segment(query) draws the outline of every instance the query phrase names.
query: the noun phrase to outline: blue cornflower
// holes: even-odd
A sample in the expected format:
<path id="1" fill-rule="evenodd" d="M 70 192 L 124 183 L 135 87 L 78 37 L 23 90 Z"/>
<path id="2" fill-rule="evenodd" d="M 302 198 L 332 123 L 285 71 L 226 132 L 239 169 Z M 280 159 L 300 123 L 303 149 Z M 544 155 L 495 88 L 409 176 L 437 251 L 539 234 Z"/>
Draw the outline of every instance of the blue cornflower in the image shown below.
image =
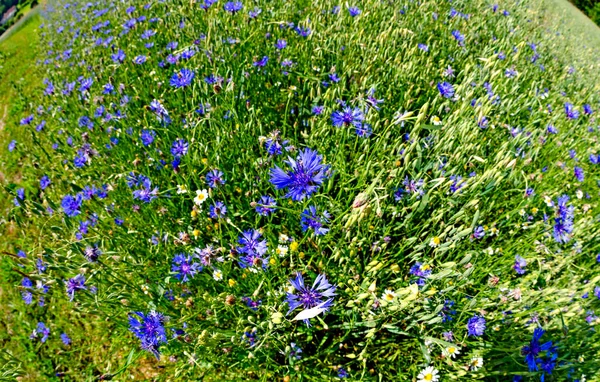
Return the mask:
<path id="1" fill-rule="evenodd" d="M 312 112 L 313 114 L 319 116 L 317 115 L 321 115 L 324 110 L 324 106 L 320 105 L 315 105 L 314 107 L 313 105 Z"/>
<path id="2" fill-rule="evenodd" d="M 522 275 L 526 272 L 525 268 L 527 264 L 525 259 L 522 257 L 518 255 L 516 255 L 515 259 L 515 263 L 513 267 L 517 274 Z"/>
<path id="3" fill-rule="evenodd" d="M 596 296 L 599 300 L 600 298 L 600 287 L 598 286 L 597 285 L 594 289 L 594 296 Z M 597 259 L 600 258 L 600 255 L 599 255 Z"/>
<path id="4" fill-rule="evenodd" d="M 7 147 L 9 152 L 15 151 L 14 150 L 16 146 L 17 142 L 16 140 L 12 140 Z"/>
<path id="5" fill-rule="evenodd" d="M 230 2 L 232 1 L 228 2 L 223 6 L 224 10 L 233 14 L 242 10 L 243 9 L 243 5 L 240 1 Z"/>
<path id="6" fill-rule="evenodd" d="M 358 127 L 362 126 L 365 117 L 363 112 L 358 108 L 345 107 L 342 111 L 334 111 L 331 116 L 332 123 L 334 127 L 351 126 Z"/>
<path id="7" fill-rule="evenodd" d="M 48 338 L 50 334 L 50 330 L 48 327 L 47 328 L 43 322 L 38 322 L 37 326 L 36 327 L 33 331 L 30 337 L 30 339 L 32 339 L 37 338 L 40 334 L 41 336 L 40 342 L 45 343 Z"/>
<path id="8" fill-rule="evenodd" d="M 330 214 L 326 211 L 324 211 L 321 216 L 317 213 L 317 209 L 313 204 L 303 211 L 301 217 L 301 224 L 303 232 L 305 232 L 310 229 L 314 230 L 315 235 L 319 236 L 324 235 L 330 230 L 322 226 L 329 222 Z"/>
<path id="9" fill-rule="evenodd" d="M 260 60 L 253 62 L 253 66 L 258 67 L 264 67 L 267 65 L 269 58 L 268 56 L 263 56 Z"/>
<path id="10" fill-rule="evenodd" d="M 577 181 L 582 182 L 584 181 L 584 173 L 583 169 L 577 166 L 575 166 L 574 169 L 574 174 Z"/>
<path id="11" fill-rule="evenodd" d="M 102 254 L 102 252 L 100 248 L 96 245 L 92 246 L 87 246 L 84 250 L 84 255 L 86 259 L 90 262 L 94 262 L 98 260 L 98 259 Z"/>
<path id="12" fill-rule="evenodd" d="M 558 129 L 552 125 L 548 125 L 547 128 L 547 132 L 550 134 L 558 134 Z"/>
<path id="13" fill-rule="evenodd" d="M 217 169 L 212 169 L 214 170 L 209 171 L 206 176 L 206 181 L 210 188 L 215 188 L 226 183 L 223 172 Z"/>
<path id="14" fill-rule="evenodd" d="M 111 58 L 114 63 L 123 63 L 126 57 L 126 56 L 123 50 L 119 49 L 117 52 L 117 53 L 111 55 Z"/>
<path id="15" fill-rule="evenodd" d="M 485 235 L 485 231 L 483 227 L 484 226 L 477 226 L 474 230 L 472 236 L 472 237 L 476 239 L 480 239 L 484 237 Z"/>
<path id="16" fill-rule="evenodd" d="M 569 197 L 567 195 L 563 195 L 557 199 L 556 207 L 557 206 L 554 229 L 553 230 L 553 235 L 556 242 L 561 243 L 567 243 L 570 239 L 570 235 L 573 229 L 574 207 L 566 204 L 569 200 Z"/>
<path id="17" fill-rule="evenodd" d="M 156 136 L 156 134 L 153 130 L 149 130 L 145 129 L 143 130 L 142 130 L 140 138 L 144 146 L 148 146 L 153 143 L 154 140 Z"/>
<path id="18" fill-rule="evenodd" d="M 256 212 L 263 216 L 267 216 L 273 212 L 276 208 L 277 204 L 275 199 L 270 196 L 266 195 L 267 196 L 262 196 L 260 200 L 256 202 L 256 206 L 255 208 Z"/>
<path id="19" fill-rule="evenodd" d="M 51 182 L 49 177 L 46 175 L 44 175 L 40 180 L 40 187 L 43 191 L 44 190 L 49 186 Z"/>
<path id="20" fill-rule="evenodd" d="M 529 371 L 537 371 L 538 367 L 537 363 L 539 359 L 539 356 L 542 351 L 549 351 L 552 347 L 552 342 L 550 341 L 540 345 L 539 341 L 545 332 L 543 329 L 538 327 L 534 331 L 532 339 L 529 345 L 525 346 L 521 349 L 521 354 L 525 356 L 525 360 L 528 365 Z"/>
<path id="21" fill-rule="evenodd" d="M 420 43 L 418 44 L 418 48 L 425 52 L 428 52 L 429 50 L 428 46 L 424 44 Z"/>
<path id="22" fill-rule="evenodd" d="M 72 301 L 74 297 L 75 292 L 78 291 L 82 290 L 86 290 L 87 288 L 85 285 L 85 276 L 82 274 L 80 274 L 70 279 L 66 282 L 66 291 L 69 297 L 70 301 Z"/>
<path id="23" fill-rule="evenodd" d="M 147 57 L 143 55 L 139 55 L 135 57 L 133 61 L 134 63 L 139 65 L 145 63 L 147 61 Z"/>
<path id="24" fill-rule="evenodd" d="M 170 80 L 170 85 L 176 88 L 180 88 L 189 86 L 192 82 L 196 74 L 191 70 L 184 68 L 179 71 L 173 74 Z"/>
<path id="25" fill-rule="evenodd" d="M 303 320 L 306 325 L 310 327 L 309 319 L 323 312 L 327 311 L 332 307 L 335 294 L 336 286 L 329 283 L 329 282 L 324 274 L 319 274 L 311 287 L 305 286 L 303 277 L 298 271 L 295 278 L 288 280 L 294 289 L 295 293 L 286 293 L 286 301 L 289 306 L 288 315 L 293 311 L 300 307 L 305 311 L 315 308 L 319 308 L 310 317 Z"/>
<path id="26" fill-rule="evenodd" d="M 300 201 L 316 192 L 325 179 L 329 176 L 325 173 L 329 170 L 329 166 L 322 164 L 322 158 L 315 150 L 307 149 L 301 150 L 295 161 L 290 156 L 286 162 L 291 168 L 287 173 L 277 166 L 271 170 L 271 183 L 278 189 L 288 188 L 286 196 L 295 201 Z"/>
<path id="27" fill-rule="evenodd" d="M 311 33 L 311 29 L 308 27 L 297 26 L 297 27 L 293 29 L 297 32 L 298 36 L 299 35 L 302 37 L 308 37 Z"/>
<path id="28" fill-rule="evenodd" d="M 269 155 L 278 155 L 282 154 L 282 150 L 290 151 L 291 147 L 288 140 L 283 140 L 280 134 L 279 130 L 274 130 L 268 135 L 265 141 L 265 147 Z"/>
<path id="29" fill-rule="evenodd" d="M 568 119 L 577 119 L 579 116 L 579 111 L 573 108 L 575 107 L 572 104 L 567 102 L 567 103 L 564 104 L 565 112 L 566 115 Z"/>
<path id="30" fill-rule="evenodd" d="M 592 111 L 591 105 L 587 104 L 583 104 L 584 114 L 589 115 L 591 115 L 593 113 L 593 109 Z"/>
<path id="31" fill-rule="evenodd" d="M 79 82 L 80 84 L 79 91 L 82 93 L 88 92 L 93 83 L 93 79 L 91 78 L 80 78 Z"/>
<path id="32" fill-rule="evenodd" d="M 201 264 L 194 262 L 193 261 L 191 256 L 181 253 L 174 256 L 171 271 L 176 273 L 175 277 L 183 282 L 188 282 L 189 278 L 193 278 L 197 272 L 201 272 L 203 268 L 202 268 Z"/>
<path id="33" fill-rule="evenodd" d="M 188 150 L 189 147 L 188 142 L 183 139 L 178 139 L 173 142 L 170 152 L 175 157 L 179 157 L 184 156 L 187 154 Z"/>
<path id="34" fill-rule="evenodd" d="M 361 14 L 361 10 L 357 7 L 355 6 L 353 6 L 348 8 L 348 11 L 351 17 L 355 17 Z"/>
<path id="35" fill-rule="evenodd" d="M 60 336 L 62 341 L 64 345 L 69 345 L 71 344 L 71 340 L 67 334 L 66 333 L 62 333 Z"/>
<path id="36" fill-rule="evenodd" d="M 257 230 L 249 230 L 243 232 L 243 234 L 239 237 L 238 242 L 240 246 L 236 248 L 237 252 L 241 254 L 239 262 L 240 267 L 244 268 L 248 268 L 255 271 L 259 268 L 266 269 L 268 262 L 268 257 L 263 257 L 267 251 L 267 240 L 261 240 L 262 234 Z"/>
<path id="37" fill-rule="evenodd" d="M 158 190 L 157 186 L 152 189 L 152 183 L 150 179 L 146 177 L 140 175 L 138 186 L 142 187 L 138 190 L 134 190 L 132 194 L 134 199 L 140 200 L 146 203 L 150 203 L 153 200 L 157 198 Z"/>
<path id="38" fill-rule="evenodd" d="M 248 13 L 250 19 L 254 19 L 258 17 L 262 12 L 262 9 L 256 7 Z"/>
<path id="39" fill-rule="evenodd" d="M 278 39 L 275 44 L 275 48 L 279 50 L 286 48 L 287 44 L 286 40 L 282 39 Z"/>
<path id="40" fill-rule="evenodd" d="M 455 91 L 451 83 L 445 82 L 438 82 L 437 87 L 439 91 L 442 96 L 449 99 L 453 97 L 455 93 Z"/>
<path id="41" fill-rule="evenodd" d="M 168 112 L 164 106 L 157 100 L 153 100 L 150 104 L 150 110 L 154 112 L 156 114 L 159 121 L 163 121 L 167 124 L 170 124 L 171 122 Z"/>
<path id="42" fill-rule="evenodd" d="M 349 375 L 347 371 L 343 368 L 339 367 L 341 368 L 338 368 L 338 378 L 342 378 L 343 379 L 348 377 Z"/>
<path id="43" fill-rule="evenodd" d="M 81 213 L 80 209 L 82 204 L 82 194 L 78 194 L 75 196 L 67 195 L 63 197 L 61 202 L 61 206 L 65 214 L 69 217 L 73 217 L 78 215 Z"/>
<path id="44" fill-rule="evenodd" d="M 466 325 L 468 333 L 468 336 L 481 336 L 483 335 L 486 328 L 486 321 L 483 317 L 475 315 L 471 318 L 468 321 L 467 325 Z"/>
<path id="45" fill-rule="evenodd" d="M 33 121 L 34 117 L 33 113 L 32 115 L 29 116 L 24 118 L 20 121 L 20 125 L 28 125 Z"/>
<path id="46" fill-rule="evenodd" d="M 457 30 L 453 30 L 452 33 L 452 35 L 456 40 L 459 44 L 460 46 L 464 46 L 464 41 L 465 39 L 463 35 Z"/>
<path id="47" fill-rule="evenodd" d="M 226 215 L 227 211 L 225 204 L 220 201 L 215 201 L 215 203 L 214 204 L 210 206 L 209 212 L 209 216 L 214 219 L 217 219 L 222 218 Z"/>
<path id="48" fill-rule="evenodd" d="M 168 342 L 164 326 L 165 319 L 162 314 L 152 311 L 146 315 L 141 312 L 133 312 L 129 317 L 130 330 L 141 342 L 141 348 L 153 353 L 158 360 L 160 357 L 159 349 L 161 345 Z"/>
<path id="49" fill-rule="evenodd" d="M 365 123 L 360 126 L 355 128 L 355 131 L 356 135 L 362 138 L 367 138 L 371 136 L 372 134 L 372 128 L 370 124 Z"/>
<path id="50" fill-rule="evenodd" d="M 108 83 L 103 86 L 103 91 L 102 93 L 106 95 L 114 93 L 114 86 L 112 84 Z"/>
<path id="51" fill-rule="evenodd" d="M 255 301 L 248 297 L 242 297 L 242 299 L 241 300 L 252 310 L 256 312 L 262 303 L 262 300 L 259 300 Z"/>

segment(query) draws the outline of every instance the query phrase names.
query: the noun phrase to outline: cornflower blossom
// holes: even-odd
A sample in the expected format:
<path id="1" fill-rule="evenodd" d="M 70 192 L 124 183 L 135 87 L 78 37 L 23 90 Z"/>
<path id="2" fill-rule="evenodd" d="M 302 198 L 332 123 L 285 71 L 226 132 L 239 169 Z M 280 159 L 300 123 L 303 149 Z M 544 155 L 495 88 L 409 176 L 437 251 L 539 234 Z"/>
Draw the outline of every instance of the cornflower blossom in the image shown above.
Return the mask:
<path id="1" fill-rule="evenodd" d="M 149 203 L 157 198 L 158 192 L 158 187 L 154 187 L 152 190 L 152 183 L 150 179 L 146 177 L 141 176 L 141 184 L 138 184 L 141 188 L 132 192 L 133 198 L 144 202 L 145 203 Z"/>
<path id="2" fill-rule="evenodd" d="M 66 344 L 67 346 L 71 344 L 71 340 L 67 334 L 66 333 L 62 333 L 60 336 L 61 340 L 65 346 Z"/>
<path id="3" fill-rule="evenodd" d="M 552 341 L 549 341 L 543 344 L 540 344 L 540 340 L 545 332 L 542 328 L 537 327 L 534 331 L 533 336 L 529 344 L 525 346 L 521 349 L 521 354 L 525 356 L 525 360 L 528 365 L 529 371 L 538 371 L 538 361 L 539 361 L 541 352 L 548 351 L 553 352 Z"/>
<path id="4" fill-rule="evenodd" d="M 448 98 L 449 99 L 453 97 L 455 93 L 455 91 L 453 87 L 450 83 L 446 82 L 440 82 L 436 85 L 440 93 L 444 98 Z"/>
<path id="5" fill-rule="evenodd" d="M 85 276 L 82 274 L 80 274 L 70 279 L 66 282 L 66 290 L 70 300 L 71 302 L 74 298 L 74 295 L 76 291 L 85 290 L 88 288 L 85 286 Z"/>
<path id="6" fill-rule="evenodd" d="M 64 196 L 61 202 L 61 206 L 65 214 L 69 217 L 73 217 L 78 215 L 82 212 L 80 211 L 82 204 L 82 195 L 80 194 L 75 195 L 77 196 L 67 195 Z"/>
<path id="7" fill-rule="evenodd" d="M 480 239 L 484 237 L 485 235 L 485 229 L 482 227 L 484 226 L 477 226 L 474 230 L 472 236 L 472 237 L 476 239 Z"/>
<path id="8" fill-rule="evenodd" d="M 584 180 L 584 172 L 582 168 L 577 166 L 575 166 L 574 169 L 574 175 L 578 182 L 583 182 Z"/>
<path id="9" fill-rule="evenodd" d="M 285 196 L 295 201 L 300 201 L 316 192 L 319 187 L 328 176 L 326 173 L 330 167 L 322 164 L 322 157 L 315 151 L 309 148 L 300 151 L 295 161 L 290 156 L 286 162 L 291 168 L 291 171 L 286 172 L 277 166 L 271 169 L 271 175 L 270 182 L 278 189 L 289 189 Z"/>
<path id="10" fill-rule="evenodd" d="M 334 127 L 343 127 L 353 126 L 357 128 L 362 126 L 365 117 L 363 111 L 358 108 L 345 107 L 340 111 L 334 111 L 331 116 L 332 123 Z"/>
<path id="11" fill-rule="evenodd" d="M 166 124 L 170 124 L 171 120 L 168 112 L 161 102 L 157 100 L 153 100 L 150 104 L 149 109 L 155 113 L 159 121 L 163 122 Z"/>
<path id="12" fill-rule="evenodd" d="M 335 294 L 336 286 L 329 283 L 329 282 L 324 274 L 319 274 L 311 287 L 306 286 L 302 275 L 298 271 L 295 278 L 288 280 L 293 288 L 293 292 L 286 292 L 286 301 L 289 307 L 287 315 L 299 307 L 303 309 L 298 316 L 306 315 L 306 318 L 302 318 L 303 322 L 310 327 L 310 318 L 314 317 L 319 314 L 327 311 L 332 307 Z"/>
<path id="13" fill-rule="evenodd" d="M 214 219 L 217 219 L 222 218 L 226 215 L 227 211 L 226 205 L 223 202 L 219 201 L 215 201 L 213 205 L 210 206 L 209 211 L 209 216 Z"/>
<path id="14" fill-rule="evenodd" d="M 355 17 L 361 14 L 361 10 L 357 7 L 355 6 L 353 6 L 348 8 L 348 11 L 351 17 Z"/>
<path id="15" fill-rule="evenodd" d="M 483 335 L 486 328 L 486 321 L 483 317 L 475 315 L 476 316 L 474 316 L 468 320 L 466 327 L 468 332 L 468 336 L 481 336 Z"/>
<path id="16" fill-rule="evenodd" d="M 224 10 L 233 14 L 242 10 L 243 9 L 243 5 L 242 3 L 238 1 L 232 2 L 230 1 L 225 4 L 223 8 L 224 8 Z"/>
<path id="17" fill-rule="evenodd" d="M 518 255 L 515 258 L 515 263 L 513 267 L 517 274 L 522 275 L 526 272 L 525 268 L 527 264 L 525 259 Z"/>
<path id="18" fill-rule="evenodd" d="M 236 247 L 238 253 L 243 254 L 240 256 L 239 263 L 240 267 L 249 269 L 256 272 L 259 269 L 266 269 L 268 262 L 268 257 L 263 257 L 266 253 L 268 248 L 266 240 L 261 240 L 262 234 L 257 230 L 249 230 L 244 232 L 238 239 L 239 247 Z"/>
<path id="19" fill-rule="evenodd" d="M 223 172 L 217 169 L 212 169 L 214 170 L 209 171 L 207 175 L 206 176 L 206 181 L 210 188 L 215 188 L 226 183 Z"/>
<path id="20" fill-rule="evenodd" d="M 267 216 L 271 214 L 271 213 L 275 211 L 277 204 L 275 199 L 270 196 L 266 195 L 267 196 L 262 196 L 260 200 L 256 202 L 256 206 L 255 208 L 256 212 L 263 216 Z"/>
<path id="21" fill-rule="evenodd" d="M 37 326 L 35 328 L 30 336 L 30 339 L 38 338 L 38 336 L 41 336 L 40 341 L 44 344 L 48 338 L 50 334 L 50 329 L 42 322 L 38 322 Z"/>
<path id="22" fill-rule="evenodd" d="M 163 315 L 154 311 L 150 311 L 147 315 L 141 312 L 134 312 L 129 315 L 129 329 L 141 342 L 141 348 L 154 354 L 157 359 L 160 359 L 159 349 L 162 344 L 166 344 L 168 340 L 164 326 L 166 320 Z"/>
<path id="23" fill-rule="evenodd" d="M 567 102 L 567 103 L 564 104 L 565 112 L 566 115 L 568 119 L 576 120 L 579 116 L 579 111 L 575 109 L 573 105 L 572 104 Z"/>
<path id="24" fill-rule="evenodd" d="M 187 256 L 183 253 L 179 253 L 173 258 L 171 271 L 175 273 L 175 277 L 182 282 L 188 282 L 190 278 L 193 278 L 197 273 L 202 271 L 203 267 L 198 263 L 194 262 L 191 256 Z"/>
<path id="25" fill-rule="evenodd" d="M 170 80 L 170 85 L 175 88 L 180 88 L 189 86 L 192 82 L 195 76 L 195 73 L 188 69 L 184 68 L 179 71 L 173 74 Z"/>
<path id="26" fill-rule="evenodd" d="M 557 199 L 556 208 L 556 216 L 554 220 L 555 222 L 553 230 L 553 236 L 556 242 L 564 244 L 571 240 L 570 234 L 573 232 L 574 206 L 568 206 L 567 203 L 569 201 L 569 197 L 566 195 L 562 195 Z"/>
<path id="27" fill-rule="evenodd" d="M 303 211 L 301 217 L 301 224 L 303 232 L 305 232 L 311 228 L 317 236 L 324 235 L 329 232 L 329 228 L 322 227 L 323 225 L 329 222 L 330 215 L 327 211 L 323 211 L 321 215 L 318 214 L 317 209 L 313 204 Z"/>

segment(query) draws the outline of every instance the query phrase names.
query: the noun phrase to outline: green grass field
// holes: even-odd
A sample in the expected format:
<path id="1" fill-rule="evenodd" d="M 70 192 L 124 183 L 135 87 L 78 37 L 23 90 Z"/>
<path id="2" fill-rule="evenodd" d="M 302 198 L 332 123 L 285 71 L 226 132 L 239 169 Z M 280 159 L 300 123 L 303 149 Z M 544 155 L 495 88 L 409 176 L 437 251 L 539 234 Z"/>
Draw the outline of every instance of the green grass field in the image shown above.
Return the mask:
<path id="1" fill-rule="evenodd" d="M 600 293 L 593 288 L 600 285 L 600 166 L 590 160 L 599 154 L 600 70 L 600 29 L 565 0 L 506 1 L 497 10 L 483 0 L 385 2 L 376 0 L 339 4 L 326 0 L 244 1 L 243 11 L 230 11 L 226 2 L 132 2 L 136 7 L 106 1 L 74 5 L 58 0 L 36 10 L 0 40 L 0 337 L 0 381 L 196 380 L 211 381 L 459 381 L 578 381 L 600 381 Z M 316 149 L 330 167 L 314 193 L 293 201 L 269 179 L 273 167 L 291 168 L 284 158 L 304 148 Z M 288 313 L 295 272 L 303 273 L 307 288 L 322 273 L 337 287 L 332 306 L 314 305 Z M 262 234 L 268 259 L 257 256 L 243 266 L 243 230 Z M 332 126 L 342 100 L 365 120 Z M 542 348 L 531 365 L 525 356 L 535 328 L 543 328 Z M 569 233 L 557 241 L 553 223 L 572 213 Z M 266 138 L 294 148 L 280 156 L 265 151 Z M 204 269 L 181 280 L 185 261 L 202 263 Z M 310 204 L 332 216 L 306 223 Z M 262 195 L 274 196 L 278 207 L 259 213 Z M 470 318 L 485 317 L 487 328 L 473 335 Z M 222 170 L 227 182 L 212 184 L 206 179 L 213 169 Z M 75 275 L 85 275 L 86 286 L 67 291 Z M 445 96 L 436 84 L 452 82 L 455 95 Z M 578 118 L 565 117 L 565 102 L 582 112 Z M 293 318 L 301 311 L 309 316 L 311 327 Z M 65 207 L 66 196 L 92 195 L 71 203 Z M 170 318 L 150 321 L 152 310 Z M 180 253 L 196 254 L 183 262 L 176 263 Z M 195 71 L 187 85 L 182 68 Z M 305 38 L 296 26 L 312 27 Z M 584 103 L 595 110 L 590 116 L 582 111 Z M 49 187 L 40 187 L 43 175 L 51 180 Z M 38 323 L 51 330 L 45 340 Z M 224 201 L 226 212 L 214 208 Z M 115 58 L 121 48 L 127 58 Z M 252 17 L 255 5 L 263 11 Z"/>

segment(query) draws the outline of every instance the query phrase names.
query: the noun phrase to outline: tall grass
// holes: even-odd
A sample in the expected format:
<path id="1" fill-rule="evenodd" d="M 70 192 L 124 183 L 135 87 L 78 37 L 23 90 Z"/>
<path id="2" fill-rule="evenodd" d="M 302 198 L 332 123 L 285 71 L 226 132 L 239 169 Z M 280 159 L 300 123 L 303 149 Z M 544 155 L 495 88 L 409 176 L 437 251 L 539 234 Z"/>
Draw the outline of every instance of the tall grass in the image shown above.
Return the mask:
<path id="1" fill-rule="evenodd" d="M 14 203 L 6 218 L 8 249 L 2 259 L 2 273 L 13 290 L 4 292 L 10 310 L 2 339 L 7 368 L 30 379 L 98 379 L 327 380 L 346 378 L 353 380 L 565 380 L 597 377 L 599 350 L 595 312 L 600 304 L 598 205 L 598 50 L 571 45 L 548 24 L 539 3 L 518 1 L 496 5 L 481 1 L 423 2 L 362 1 L 355 4 L 299 1 L 221 2 L 88 3 L 49 2 L 44 10 L 38 62 L 42 80 L 35 98 L 8 128 L 15 142 L 3 158 L 7 169 L 22 175 L 7 181 L 4 189 Z"/>

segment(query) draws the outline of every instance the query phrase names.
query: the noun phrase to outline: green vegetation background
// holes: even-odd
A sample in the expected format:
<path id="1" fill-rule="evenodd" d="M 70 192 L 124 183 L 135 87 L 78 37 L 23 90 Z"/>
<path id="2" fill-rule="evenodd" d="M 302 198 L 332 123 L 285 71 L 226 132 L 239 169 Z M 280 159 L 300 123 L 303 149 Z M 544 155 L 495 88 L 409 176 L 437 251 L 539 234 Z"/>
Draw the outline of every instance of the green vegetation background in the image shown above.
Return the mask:
<path id="1" fill-rule="evenodd" d="M 13 270 L 8 268 L 8 262 L 0 258 L 0 380 L 14 381 L 18 376 L 20 381 L 41 381 L 54 370 L 60 369 L 59 363 L 66 363 L 66 369 L 77 370 L 78 374 L 92 376 L 101 373 L 115 372 L 135 362 L 135 366 L 127 370 L 134 379 L 151 379 L 161 372 L 166 372 L 147 359 L 137 361 L 132 358 L 133 354 L 125 351 L 130 347 L 113 340 L 109 341 L 110 327 L 108 323 L 83 314 L 75 310 L 67 312 L 58 306 L 48 307 L 57 320 L 63 320 L 80 326 L 79 331 L 72 336 L 73 341 L 84 344 L 79 349 L 57 350 L 55 354 L 49 354 L 40 344 L 28 340 L 23 323 L 32 321 L 31 317 L 25 318 L 25 311 L 7 302 L 19 300 L 18 292 L 13 286 L 18 283 Z M 31 16 L 7 34 L 0 37 L 0 184 L 16 183 L 21 178 L 20 163 L 10 163 L 3 159 L 8 143 L 7 129 L 19 129 L 18 120 L 33 100 L 31 96 L 43 81 L 35 63 L 39 41 L 37 30 L 43 20 L 37 12 L 32 12 Z M 559 28 L 563 33 L 562 46 L 555 49 L 576 49 L 581 44 L 600 49 L 600 29 L 566 0 L 540 0 L 545 8 L 544 23 L 551 28 Z M 35 234 L 35 232 L 21 232 L 15 225 L 0 219 L 0 252 L 7 250 L 8 246 L 21 235 Z M 585 11 L 596 23 L 600 23 L 600 3 L 593 0 L 572 0 L 577 6 Z M 0 193 L 0 216 L 5 216 L 11 204 L 6 193 Z M 19 0 L 0 0 L 0 14 Z M 582 57 L 593 70 L 599 66 L 597 58 Z"/>

